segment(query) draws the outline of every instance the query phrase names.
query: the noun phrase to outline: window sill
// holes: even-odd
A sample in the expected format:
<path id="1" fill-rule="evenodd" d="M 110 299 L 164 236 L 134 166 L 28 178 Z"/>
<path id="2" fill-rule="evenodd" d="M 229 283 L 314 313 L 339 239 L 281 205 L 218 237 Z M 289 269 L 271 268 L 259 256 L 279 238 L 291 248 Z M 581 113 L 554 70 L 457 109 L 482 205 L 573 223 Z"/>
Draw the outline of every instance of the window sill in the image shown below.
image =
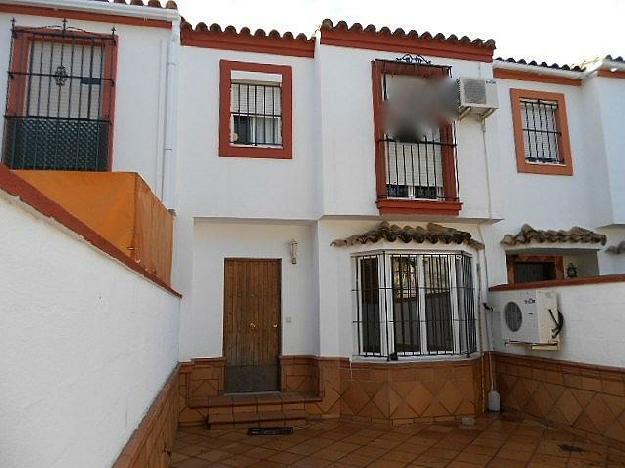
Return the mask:
<path id="1" fill-rule="evenodd" d="M 453 216 L 458 216 L 462 207 L 462 203 L 458 201 L 421 200 L 409 199 L 386 198 L 376 200 L 376 205 L 381 214 L 437 214 Z"/>
<path id="2" fill-rule="evenodd" d="M 276 159 L 292 159 L 292 153 L 289 148 L 283 147 L 259 146 L 236 145 L 230 144 L 221 145 L 219 149 L 219 157 L 236 157 L 253 158 Z"/>
<path id="3" fill-rule="evenodd" d="M 401 357 L 396 361 L 391 361 L 384 357 L 370 356 L 352 355 L 351 362 L 356 363 L 376 364 L 383 365 L 394 365 L 428 363 L 459 361 L 470 361 L 482 355 L 479 351 L 474 351 L 468 356 L 465 354 L 432 355 L 410 356 Z"/>
<path id="4" fill-rule="evenodd" d="M 525 160 L 518 162 L 517 169 L 519 173 L 539 174 L 548 175 L 554 175 L 573 176 L 573 169 L 570 164 L 544 163 L 530 162 Z"/>

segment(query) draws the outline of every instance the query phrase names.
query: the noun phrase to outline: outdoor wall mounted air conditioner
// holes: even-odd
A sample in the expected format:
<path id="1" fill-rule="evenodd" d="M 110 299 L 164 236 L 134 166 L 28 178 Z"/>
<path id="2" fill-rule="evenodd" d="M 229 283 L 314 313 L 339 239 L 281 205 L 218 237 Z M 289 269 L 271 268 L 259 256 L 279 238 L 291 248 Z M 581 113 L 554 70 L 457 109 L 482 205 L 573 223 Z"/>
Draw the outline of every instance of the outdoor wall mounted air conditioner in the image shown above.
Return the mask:
<path id="1" fill-rule="evenodd" d="M 559 335 L 564 321 L 558 310 L 557 295 L 554 291 L 544 290 L 524 290 L 520 291 L 510 291 L 493 293 L 492 304 L 495 310 L 500 313 L 502 337 L 505 343 L 523 343 L 533 345 L 553 345 L 559 343 Z"/>
<path id="2" fill-rule="evenodd" d="M 498 107 L 497 85 L 495 79 L 481 79 L 461 77 L 457 81 L 459 93 L 459 118 L 461 119 L 468 115 L 474 115 L 480 119 L 484 119 L 491 115 Z"/>

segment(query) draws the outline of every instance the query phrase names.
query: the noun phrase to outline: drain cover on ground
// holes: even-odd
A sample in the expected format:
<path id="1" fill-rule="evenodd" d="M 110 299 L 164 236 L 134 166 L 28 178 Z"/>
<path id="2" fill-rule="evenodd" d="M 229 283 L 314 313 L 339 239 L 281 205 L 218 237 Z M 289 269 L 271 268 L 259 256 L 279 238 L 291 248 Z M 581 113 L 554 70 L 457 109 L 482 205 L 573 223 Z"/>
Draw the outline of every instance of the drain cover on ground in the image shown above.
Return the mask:
<path id="1" fill-rule="evenodd" d="M 582 452 L 585 450 L 581 448 L 573 445 L 567 444 L 561 444 L 558 446 L 562 449 L 561 450 L 568 452 Z"/>
<path id="2" fill-rule="evenodd" d="M 250 435 L 288 435 L 293 433 L 293 427 L 253 427 L 249 428 L 247 434 Z"/>

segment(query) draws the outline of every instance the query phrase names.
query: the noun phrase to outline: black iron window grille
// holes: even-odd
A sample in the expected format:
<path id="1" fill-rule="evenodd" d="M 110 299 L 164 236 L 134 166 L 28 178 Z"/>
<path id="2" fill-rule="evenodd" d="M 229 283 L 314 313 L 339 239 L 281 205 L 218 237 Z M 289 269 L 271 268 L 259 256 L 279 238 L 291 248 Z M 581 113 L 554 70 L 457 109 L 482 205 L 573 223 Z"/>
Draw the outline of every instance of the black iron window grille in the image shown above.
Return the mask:
<path id="1" fill-rule="evenodd" d="M 16 27 L 13 20 L 5 118 L 3 152 L 3 162 L 12 169 L 104 171 L 108 170 L 112 120 L 114 84 L 114 68 L 113 61 L 117 40 L 114 29 L 110 35 L 93 34 L 67 26 L 66 20 L 61 27 L 27 28 Z"/>
<path id="2" fill-rule="evenodd" d="M 357 354 L 362 356 L 387 358 L 436 355 L 468 355 L 477 351 L 475 307 L 476 300 L 473 279 L 471 256 L 465 253 L 426 253 L 391 251 L 381 251 L 353 256 L 355 277 L 353 292 L 356 309 L 356 317 L 353 323 Z"/>
<path id="3" fill-rule="evenodd" d="M 440 200 L 449 201 L 457 201 L 456 150 L 455 128 L 453 124 L 442 124 L 437 128 L 431 128 L 423 127 L 420 134 L 412 133 L 391 136 L 385 132 L 382 143 L 384 150 L 386 170 L 385 171 L 387 198 Z M 405 83 L 410 80 L 417 86 L 424 78 L 383 74 L 383 101 L 387 101 L 392 93 L 394 84 L 401 80 Z"/>
<path id="4" fill-rule="evenodd" d="M 282 147 L 282 110 L 281 87 L 279 83 L 273 84 L 263 84 L 243 82 L 231 82 L 231 113 L 232 131 L 231 143 L 240 145 L 274 147 Z"/>
<path id="5" fill-rule="evenodd" d="M 521 113 L 525 153 L 525 157 L 526 161 L 534 163 L 559 164 L 564 164 L 559 145 L 561 134 L 558 121 L 558 103 L 555 101 L 549 101 L 538 99 L 521 99 Z"/>

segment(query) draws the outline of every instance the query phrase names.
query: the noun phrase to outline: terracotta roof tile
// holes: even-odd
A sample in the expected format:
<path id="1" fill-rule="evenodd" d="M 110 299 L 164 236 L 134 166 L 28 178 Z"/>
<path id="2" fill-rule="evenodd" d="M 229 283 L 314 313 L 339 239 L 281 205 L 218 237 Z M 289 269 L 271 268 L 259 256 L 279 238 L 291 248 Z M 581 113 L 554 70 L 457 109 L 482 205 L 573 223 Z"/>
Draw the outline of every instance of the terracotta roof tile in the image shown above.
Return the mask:
<path id="1" fill-rule="evenodd" d="M 480 242 L 472 238 L 470 233 L 432 223 L 428 223 L 426 228 L 419 227 L 391 225 L 387 222 L 383 222 L 374 229 L 363 234 L 353 235 L 343 239 L 336 239 L 330 244 L 335 247 L 352 246 L 358 244 L 376 243 L 381 240 L 392 242 L 400 240 L 406 243 L 413 242 L 422 243 L 427 242 L 435 244 L 437 243 L 450 244 L 464 244 L 476 249 L 483 249 L 484 245 Z"/>
<path id="2" fill-rule="evenodd" d="M 621 56 L 618 56 L 614 57 L 611 55 L 606 55 L 604 58 L 604 60 L 612 61 L 616 62 L 625 63 L 625 58 Z"/>
<path id="3" fill-rule="evenodd" d="M 499 57 L 494 60 L 496 61 L 505 62 L 526 65 L 560 70 L 569 71 L 574 71 L 579 72 L 584 71 L 584 67 L 577 65 L 568 65 L 566 64 L 560 65 L 556 63 L 549 64 L 546 62 L 538 62 L 534 60 L 528 61 L 524 59 L 519 59 L 509 58 L 505 59 L 501 57 Z"/>
<path id="4" fill-rule="evenodd" d="M 470 44 L 474 46 L 490 49 L 495 49 L 495 41 L 491 39 L 487 40 L 477 39 L 472 40 L 465 36 L 459 39 L 456 35 L 451 35 L 447 37 L 440 33 L 433 36 L 430 32 L 426 31 L 420 34 L 413 30 L 406 32 L 401 28 L 398 28 L 393 31 L 389 28 L 385 26 L 377 29 L 375 25 L 369 25 L 364 28 L 360 23 L 355 23 L 350 26 L 344 20 L 338 21 L 335 25 L 331 19 L 324 19 L 320 27 L 320 31 L 343 31 L 356 32 L 373 33 L 378 36 L 391 36 L 397 38 L 408 39 L 418 39 L 442 41 L 449 43 L 453 43 Z"/>
<path id="5" fill-rule="evenodd" d="M 600 243 L 605 246 L 607 240 L 607 236 L 576 226 L 567 231 L 563 230 L 537 230 L 526 224 L 522 226 L 521 231 L 517 234 L 513 234 L 505 235 L 501 242 L 505 246 L 513 246 L 530 244 L 531 242 L 544 243 Z"/>
<path id="6" fill-rule="evenodd" d="M 269 38 L 285 40 L 309 42 L 314 42 L 314 38 L 308 38 L 305 34 L 300 33 L 295 36 L 292 32 L 288 31 L 282 34 L 276 30 L 272 30 L 268 33 L 262 29 L 257 29 L 252 35 L 250 28 L 246 27 L 242 27 L 238 32 L 234 26 L 230 25 L 223 28 L 218 24 L 214 23 L 209 26 L 206 23 L 202 22 L 197 23 L 195 27 L 183 18 L 182 17 L 181 31 L 194 32 L 208 32 L 218 34 L 229 34 L 235 36 L 244 37 Z"/>
<path id="7" fill-rule="evenodd" d="M 142 0 L 99 0 L 110 3 L 129 5 L 132 6 L 144 6 L 154 8 L 161 8 L 173 10 L 177 10 L 178 8 L 176 2 L 172 0 L 167 0 L 164 5 L 158 0 L 146 0 L 145 2 Z"/>

